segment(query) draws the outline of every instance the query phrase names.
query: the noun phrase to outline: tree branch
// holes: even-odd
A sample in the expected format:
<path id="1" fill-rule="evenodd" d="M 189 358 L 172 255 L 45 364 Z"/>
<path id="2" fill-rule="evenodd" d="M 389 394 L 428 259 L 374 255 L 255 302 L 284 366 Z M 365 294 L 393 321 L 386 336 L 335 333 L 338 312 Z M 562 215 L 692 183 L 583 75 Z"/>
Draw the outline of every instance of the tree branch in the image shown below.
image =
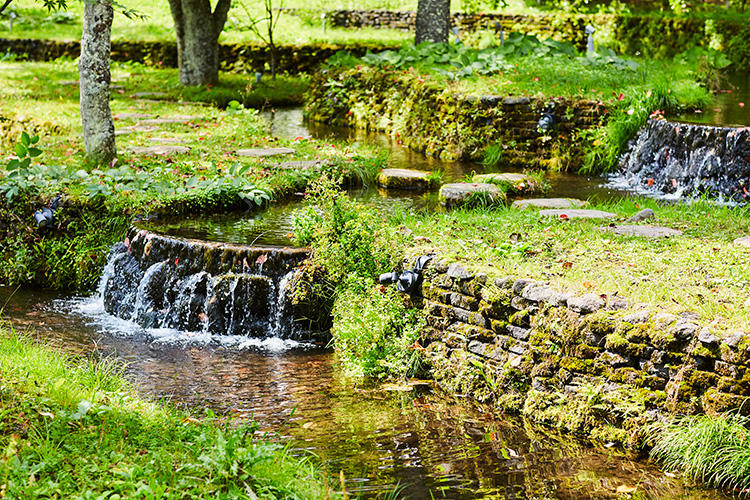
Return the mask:
<path id="1" fill-rule="evenodd" d="M 214 29 L 215 36 L 217 40 L 221 33 L 224 27 L 225 22 L 226 22 L 229 10 L 231 6 L 231 0 L 218 0 L 216 6 L 212 15 L 212 21 Z"/>
<path id="2" fill-rule="evenodd" d="M 5 0 L 5 1 L 0 9 L 0 14 L 11 4 L 13 0 Z"/>

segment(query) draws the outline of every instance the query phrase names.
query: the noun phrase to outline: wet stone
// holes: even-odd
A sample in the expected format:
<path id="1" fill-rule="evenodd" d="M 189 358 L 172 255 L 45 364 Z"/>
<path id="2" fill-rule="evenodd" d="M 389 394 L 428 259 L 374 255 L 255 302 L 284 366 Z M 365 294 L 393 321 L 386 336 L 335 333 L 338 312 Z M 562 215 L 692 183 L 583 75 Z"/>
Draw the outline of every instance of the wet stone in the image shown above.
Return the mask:
<path id="1" fill-rule="evenodd" d="M 285 148 L 256 148 L 240 149 L 236 150 L 236 155 L 244 157 L 266 157 L 290 154 L 294 154 L 296 151 L 290 148 Z"/>
<path id="2" fill-rule="evenodd" d="M 172 146 L 168 145 L 158 145 L 160 146 L 136 147 L 131 147 L 130 149 L 133 154 L 146 156 L 155 155 L 186 154 L 190 151 L 190 147 L 175 145 Z"/>
<path id="3" fill-rule="evenodd" d="M 455 207 L 474 202 L 495 203 L 504 201 L 504 196 L 500 188 L 494 184 L 476 183 L 452 183 L 443 185 L 440 190 L 439 198 L 441 203 L 448 208 Z"/>
<path id="4" fill-rule="evenodd" d="M 612 227 L 602 228 L 604 230 L 620 236 L 632 236 L 648 238 L 659 238 L 683 235 L 682 231 L 662 226 L 642 225 L 620 225 Z"/>
<path id="5" fill-rule="evenodd" d="M 429 188 L 430 182 L 428 177 L 430 172 L 409 169 L 389 168 L 381 170 L 377 176 L 376 181 L 379 186 L 387 189 L 425 191 Z"/>
<path id="6" fill-rule="evenodd" d="M 579 208 L 585 206 L 586 202 L 581 200 L 569 198 L 539 198 L 535 199 L 529 199 L 517 200 L 513 202 L 512 207 L 520 209 L 534 208 L 547 209 L 564 209 Z"/>
<path id="7" fill-rule="evenodd" d="M 616 214 L 599 210 L 577 209 L 549 209 L 540 211 L 541 216 L 565 219 L 608 219 L 616 217 Z"/>
<path id="8" fill-rule="evenodd" d="M 745 237 L 741 237 L 734 240 L 733 243 L 735 246 L 750 247 L 750 236 L 743 236 Z"/>

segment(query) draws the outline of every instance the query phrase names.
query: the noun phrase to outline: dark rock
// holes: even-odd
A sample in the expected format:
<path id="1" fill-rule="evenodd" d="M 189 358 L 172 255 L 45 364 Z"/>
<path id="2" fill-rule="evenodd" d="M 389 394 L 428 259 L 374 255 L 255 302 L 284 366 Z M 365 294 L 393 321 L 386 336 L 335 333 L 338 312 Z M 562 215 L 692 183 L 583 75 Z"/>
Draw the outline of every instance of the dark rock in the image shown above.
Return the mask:
<path id="1" fill-rule="evenodd" d="M 473 278 L 473 274 L 464 267 L 458 263 L 453 263 L 448 267 L 447 272 L 448 276 L 454 279 L 459 280 L 468 280 Z"/>
<path id="2" fill-rule="evenodd" d="M 572 297 L 567 300 L 568 309 L 580 314 L 591 314 L 605 307 L 606 303 L 599 295 L 593 294 L 588 294 L 578 297 Z"/>
<path id="3" fill-rule="evenodd" d="M 716 336 L 711 333 L 709 329 L 703 328 L 698 335 L 698 341 L 707 346 L 712 347 L 718 345 L 719 340 Z"/>

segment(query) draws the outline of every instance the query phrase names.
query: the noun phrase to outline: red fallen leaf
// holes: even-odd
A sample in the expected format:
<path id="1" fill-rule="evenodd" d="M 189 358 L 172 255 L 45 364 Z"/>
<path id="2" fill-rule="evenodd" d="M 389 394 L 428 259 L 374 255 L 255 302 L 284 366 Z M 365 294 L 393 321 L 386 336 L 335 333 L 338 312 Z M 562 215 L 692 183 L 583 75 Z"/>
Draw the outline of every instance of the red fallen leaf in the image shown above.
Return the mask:
<path id="1" fill-rule="evenodd" d="M 649 178 L 647 181 L 647 183 L 649 187 L 653 186 L 655 181 L 654 180 L 653 178 Z"/>
<path id="2" fill-rule="evenodd" d="M 417 236 L 414 238 L 415 240 L 416 241 L 430 243 L 431 243 L 431 240 L 428 238 L 424 236 Z"/>
<path id="3" fill-rule="evenodd" d="M 126 247 L 130 247 L 130 241 L 128 237 L 127 236 L 124 240 L 124 243 Z"/>
<path id="4" fill-rule="evenodd" d="M 562 264 L 562 268 L 565 269 L 570 269 L 573 267 L 573 263 L 571 262 L 565 262 Z"/>
<path id="5" fill-rule="evenodd" d="M 175 258 L 174 260 L 174 264 L 176 267 L 179 263 L 179 258 Z"/>
<path id="6" fill-rule="evenodd" d="M 243 268 L 248 268 L 250 267 L 247 261 L 246 257 L 242 260 Z"/>
<path id="7" fill-rule="evenodd" d="M 678 184 L 676 180 L 677 179 L 672 179 L 671 182 L 673 187 L 676 188 L 677 188 Z"/>
<path id="8" fill-rule="evenodd" d="M 563 213 L 564 214 L 560 214 L 560 219 L 564 219 L 565 220 L 569 219 L 568 215 L 567 215 Z"/>
<path id="9" fill-rule="evenodd" d="M 256 264 L 262 265 L 263 264 L 268 260 L 268 256 L 265 254 L 261 254 L 256 260 Z"/>
<path id="10" fill-rule="evenodd" d="M 198 319 L 202 322 L 207 322 L 208 320 L 208 318 L 206 314 L 202 312 L 198 314 Z"/>
<path id="11" fill-rule="evenodd" d="M 620 93 L 617 99 L 619 101 L 620 101 L 624 100 L 625 96 L 624 97 L 624 93 Z"/>
<path id="12" fill-rule="evenodd" d="M 585 281 L 584 283 L 583 281 L 583 286 L 586 288 L 592 289 L 596 287 L 596 285 L 590 281 Z"/>
<path id="13" fill-rule="evenodd" d="M 739 104 L 738 102 L 739 107 L 744 108 L 745 104 L 744 102 L 740 102 Z"/>

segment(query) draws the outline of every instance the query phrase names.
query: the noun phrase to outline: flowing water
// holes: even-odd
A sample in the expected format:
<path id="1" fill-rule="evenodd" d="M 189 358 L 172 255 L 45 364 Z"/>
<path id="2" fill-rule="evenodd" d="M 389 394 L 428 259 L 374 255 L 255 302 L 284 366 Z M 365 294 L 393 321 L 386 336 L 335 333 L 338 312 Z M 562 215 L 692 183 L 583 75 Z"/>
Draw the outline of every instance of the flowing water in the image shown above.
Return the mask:
<path id="1" fill-rule="evenodd" d="M 176 220 L 140 221 L 140 227 L 166 234 L 256 247 L 233 247 L 204 243 L 196 259 L 195 244 L 169 243 L 173 259 L 165 259 L 168 237 L 145 237 L 143 229 L 130 231 L 128 241 L 113 250 L 99 293 L 92 297 L 72 297 L 48 292 L 0 288 L 3 316 L 16 330 L 29 331 L 60 350 L 87 356 L 115 355 L 127 364 L 127 372 L 140 390 L 153 397 L 196 408 L 207 407 L 257 421 L 262 428 L 292 443 L 294 454 L 313 453 L 325 472 L 336 479 L 343 470 L 348 492 L 368 498 L 396 490 L 398 498 L 614 498 L 636 486 L 646 498 L 722 498 L 718 493 L 689 489 L 644 460 L 634 460 L 606 447 L 594 448 L 523 421 L 489 413 L 419 382 L 395 392 L 393 387 L 361 387 L 343 378 L 331 351 L 319 344 L 281 333 L 274 318 L 286 305 L 282 291 L 288 278 L 288 258 L 303 249 L 279 249 L 290 246 L 291 214 L 298 202 L 293 201 L 259 213 Z M 262 335 L 250 336 L 203 327 L 194 329 L 180 322 L 179 306 L 201 308 L 210 324 L 210 304 L 221 303 L 218 276 L 226 276 L 230 299 L 238 290 L 237 265 L 241 275 L 263 282 L 270 306 Z M 601 180 L 561 175 L 552 179 L 554 196 L 618 198 L 624 194 L 601 187 Z M 394 146 L 391 166 L 445 170 L 447 180 L 459 179 L 480 166 L 462 163 L 443 164 Z M 326 129 L 304 128 L 298 109 L 276 114 L 272 123 L 276 135 L 343 134 Z M 386 197 L 373 189 L 354 194 L 366 202 L 387 208 L 397 204 L 412 206 L 424 203 L 420 196 Z M 359 140 L 388 142 L 383 136 L 362 136 Z M 221 250 L 223 257 L 207 259 L 212 248 Z M 205 281 L 202 293 L 196 292 L 200 280 Z M 186 290 L 183 296 L 170 290 Z M 202 262 L 200 269 L 190 262 Z"/>
<path id="2" fill-rule="evenodd" d="M 282 440 L 292 439 L 295 454 L 313 453 L 332 478 L 343 469 L 348 491 L 366 498 L 399 488 L 398 498 L 618 498 L 617 489 L 637 486 L 646 498 L 717 499 L 718 493 L 685 489 L 678 480 L 663 475 L 654 465 L 626 458 L 612 449 L 587 447 L 569 436 L 560 436 L 521 421 L 472 409 L 465 401 L 455 400 L 420 385 L 407 393 L 353 385 L 340 376 L 332 352 L 317 346 L 276 339 L 239 344 L 233 337 L 214 336 L 211 340 L 166 335 L 155 338 L 145 330 L 104 313 L 96 299 L 68 297 L 49 292 L 0 288 L 5 320 L 21 331 L 30 330 L 53 346 L 75 354 L 116 355 L 128 364 L 127 371 L 140 390 L 151 396 L 194 407 L 208 407 L 258 421 L 262 429 L 279 434 Z"/>

